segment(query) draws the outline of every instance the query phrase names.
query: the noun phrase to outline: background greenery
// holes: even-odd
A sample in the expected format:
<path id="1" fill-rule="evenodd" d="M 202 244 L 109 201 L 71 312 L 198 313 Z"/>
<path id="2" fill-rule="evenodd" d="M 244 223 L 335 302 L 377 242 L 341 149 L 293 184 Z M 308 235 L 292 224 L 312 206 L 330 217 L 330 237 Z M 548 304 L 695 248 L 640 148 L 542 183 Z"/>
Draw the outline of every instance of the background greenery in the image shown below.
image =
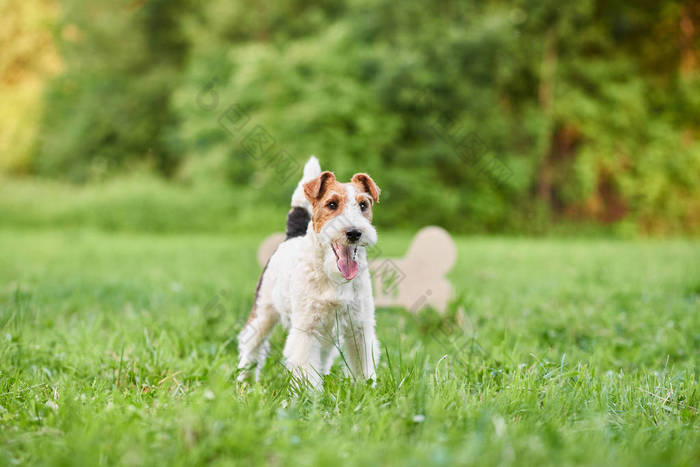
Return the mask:
<path id="1" fill-rule="evenodd" d="M 81 465 L 301 464 L 306 465 L 700 465 L 700 244 L 692 236 L 700 233 L 700 3 L 692 1 L 378 1 L 86 0 L 0 0 L 0 464 Z M 321 392 L 292 394 L 279 361 L 285 333 L 275 330 L 271 360 L 258 384 L 237 385 L 235 337 L 251 308 L 257 275 L 256 249 L 266 234 L 282 230 L 291 192 L 310 153 L 345 180 L 358 171 L 370 172 L 384 190 L 375 215 L 383 253 L 402 256 L 419 226 L 436 223 L 452 230 L 460 257 L 450 277 L 456 293 L 447 313 L 378 309 L 377 332 L 383 347 L 376 388 L 350 382 L 337 364 Z M 262 127 L 276 144 L 265 154 L 247 152 L 246 136 Z"/>
<path id="2" fill-rule="evenodd" d="M 281 150 L 300 165 L 312 152 L 343 178 L 361 169 L 370 172 L 384 189 L 386 205 L 377 220 L 380 226 L 408 228 L 437 223 L 458 232 L 547 232 L 559 223 L 629 233 L 696 233 L 700 231 L 700 107 L 699 47 L 700 8 L 695 1 L 584 2 L 532 1 L 372 1 L 283 1 L 272 4 L 223 1 L 114 0 L 96 3 L 85 0 L 3 0 L 2 26 L 0 166 L 8 178 L 22 174 L 29 190 L 39 190 L 27 176 L 95 186 L 126 177 L 123 197 L 128 198 L 134 179 L 165 189 L 155 198 L 164 200 L 172 190 L 237 201 L 202 205 L 200 229 L 219 229 L 221 214 L 245 225 L 243 210 L 261 207 L 282 216 L 296 176 L 281 176 L 268 159 L 251 157 L 240 143 L 253 126 L 260 125 L 276 140 L 272 153 Z M 233 104 L 245 110 L 250 122 L 240 131 L 230 133 L 218 121 Z M 189 229 L 183 217 L 174 216 L 167 228 Z M 65 213 L 76 200 L 54 207 L 41 208 Z M 117 210 L 113 226 L 139 225 L 120 218 Z"/>

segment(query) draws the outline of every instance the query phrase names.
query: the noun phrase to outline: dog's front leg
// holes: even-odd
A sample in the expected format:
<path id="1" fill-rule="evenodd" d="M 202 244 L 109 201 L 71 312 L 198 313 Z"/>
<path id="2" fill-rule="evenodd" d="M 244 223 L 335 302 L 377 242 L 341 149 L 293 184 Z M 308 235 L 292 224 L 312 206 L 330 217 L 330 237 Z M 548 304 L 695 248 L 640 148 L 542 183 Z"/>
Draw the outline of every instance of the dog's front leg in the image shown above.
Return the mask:
<path id="1" fill-rule="evenodd" d="M 292 325 L 285 346 L 283 353 L 286 367 L 291 371 L 294 378 L 299 382 L 308 382 L 315 388 L 320 388 L 322 385 L 322 378 L 320 372 L 320 358 L 318 344 L 311 329 L 306 329 Z"/>
<path id="2" fill-rule="evenodd" d="M 374 320 L 358 323 L 348 323 L 344 333 L 344 351 L 351 375 L 357 380 L 366 381 L 371 379 L 374 383 L 376 380 L 376 366 L 379 360 L 379 343 L 375 335 Z"/>

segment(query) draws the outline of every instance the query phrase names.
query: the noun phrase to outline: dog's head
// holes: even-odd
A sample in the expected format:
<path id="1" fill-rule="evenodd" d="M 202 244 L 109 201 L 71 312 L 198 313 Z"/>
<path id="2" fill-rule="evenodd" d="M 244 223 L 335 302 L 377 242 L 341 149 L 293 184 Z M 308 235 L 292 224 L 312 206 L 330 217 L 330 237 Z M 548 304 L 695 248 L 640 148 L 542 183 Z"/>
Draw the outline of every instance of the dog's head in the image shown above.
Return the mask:
<path id="1" fill-rule="evenodd" d="M 349 183 L 339 183 L 332 172 L 325 171 L 304 185 L 305 196 L 312 205 L 312 223 L 313 231 L 324 249 L 325 264 L 333 264 L 338 267 L 334 274 L 340 273 L 345 280 L 349 281 L 355 278 L 359 271 L 359 261 L 366 258 L 365 248 L 377 244 L 377 233 L 372 224 L 373 204 L 379 201 L 380 189 L 368 174 L 361 173 L 354 175 Z"/>

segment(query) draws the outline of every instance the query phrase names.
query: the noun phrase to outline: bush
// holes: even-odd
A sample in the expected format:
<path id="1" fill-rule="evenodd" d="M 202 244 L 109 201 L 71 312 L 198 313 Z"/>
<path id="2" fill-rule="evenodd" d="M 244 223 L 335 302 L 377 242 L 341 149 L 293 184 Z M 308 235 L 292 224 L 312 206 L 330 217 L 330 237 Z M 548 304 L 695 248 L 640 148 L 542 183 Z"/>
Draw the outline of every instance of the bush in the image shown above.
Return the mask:
<path id="1" fill-rule="evenodd" d="M 317 1 L 288 0 L 263 8 L 253 8 L 244 3 L 216 0 L 203 4 L 157 1 L 143 3 L 136 11 L 77 0 L 65 0 L 64 30 L 74 30 L 63 44 L 67 72 L 53 83 L 35 165 L 39 173 L 87 180 L 145 165 L 179 182 L 202 185 L 225 183 L 237 190 L 253 188 L 257 205 L 285 206 L 302 164 L 312 152 L 344 179 L 361 170 L 374 175 L 389 205 L 377 222 L 394 227 L 439 224 L 456 231 L 542 231 L 552 222 L 590 221 L 653 232 L 700 231 L 700 146 L 697 135 L 700 118 L 700 92 L 695 37 L 680 26 L 698 19 L 691 2 L 672 1 L 619 4 L 591 0 L 568 5 L 553 1 L 417 2 Z M 250 142 L 264 135 L 264 148 Z"/>
<path id="2" fill-rule="evenodd" d="M 39 139 L 35 167 L 38 173 L 79 181 L 98 179 L 107 174 L 147 165 L 167 174 L 176 168 L 176 153 L 170 150 L 169 139 L 176 134 L 177 121 L 170 107 L 170 91 L 177 86 L 187 44 L 177 35 L 176 20 L 184 1 L 160 0 L 132 3 L 126 6 L 123 2 L 112 1 L 96 3 L 84 0 L 62 0 L 63 14 L 59 26 L 61 34 L 60 45 L 66 65 L 66 72 L 53 81 L 46 95 L 47 109 Z"/>

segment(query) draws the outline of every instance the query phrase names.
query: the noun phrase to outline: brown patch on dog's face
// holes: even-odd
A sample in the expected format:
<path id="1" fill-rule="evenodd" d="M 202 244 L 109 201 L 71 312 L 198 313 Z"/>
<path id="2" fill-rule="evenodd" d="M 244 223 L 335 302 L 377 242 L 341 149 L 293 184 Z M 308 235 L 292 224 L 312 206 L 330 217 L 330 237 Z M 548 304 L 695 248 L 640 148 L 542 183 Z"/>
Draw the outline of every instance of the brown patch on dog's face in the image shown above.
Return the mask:
<path id="1" fill-rule="evenodd" d="M 326 222 L 339 215 L 343 210 L 347 201 L 347 192 L 343 184 L 339 183 L 332 172 L 326 171 L 316 178 L 308 182 L 304 185 L 304 192 L 307 199 L 311 202 L 313 209 L 312 222 L 314 230 L 318 233 Z"/>
<path id="2" fill-rule="evenodd" d="M 358 173 L 352 177 L 351 181 L 356 187 L 358 192 L 363 193 L 368 193 L 374 202 L 378 202 L 381 191 L 372 178 L 368 174 L 362 173 Z"/>
<path id="3" fill-rule="evenodd" d="M 379 201 L 379 197 L 381 192 L 379 188 L 370 176 L 364 173 L 358 173 L 352 177 L 351 182 L 358 193 L 356 200 L 364 216 L 371 222 L 372 220 L 372 207 L 374 203 Z"/>
<path id="4" fill-rule="evenodd" d="M 372 221 L 373 215 L 372 211 L 373 201 L 371 197 L 366 193 L 358 193 L 356 196 L 356 201 L 361 211 L 363 216 L 367 218 L 371 223 Z"/>

